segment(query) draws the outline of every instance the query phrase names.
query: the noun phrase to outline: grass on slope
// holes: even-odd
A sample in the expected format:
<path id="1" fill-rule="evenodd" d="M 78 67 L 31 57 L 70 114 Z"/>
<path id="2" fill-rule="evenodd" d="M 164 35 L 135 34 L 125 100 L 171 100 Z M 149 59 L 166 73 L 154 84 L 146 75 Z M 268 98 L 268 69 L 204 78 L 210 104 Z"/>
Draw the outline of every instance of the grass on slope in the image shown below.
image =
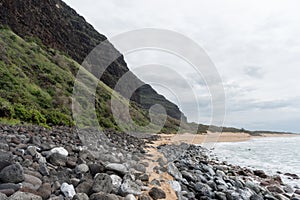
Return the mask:
<path id="1" fill-rule="evenodd" d="M 7 28 L 0 28 L 0 122 L 7 123 L 15 123 L 22 122 L 38 124 L 43 126 L 64 125 L 71 126 L 75 125 L 71 111 L 72 95 L 75 77 L 80 66 L 74 61 L 60 52 L 45 47 L 39 40 L 31 38 L 22 39 Z M 101 127 L 108 129 L 120 130 L 112 115 L 110 105 L 110 99 L 113 91 L 107 86 L 103 82 L 99 81 L 95 100 L 97 115 L 97 119 Z M 149 124 L 148 112 L 140 108 L 134 103 L 130 103 L 124 98 L 117 94 L 117 98 L 124 104 L 129 105 L 132 118 L 139 126 L 145 126 Z M 179 121 L 168 117 L 167 121 L 161 132 L 170 133 L 174 133 L 178 131 Z M 88 121 L 84 121 L 89 117 L 83 115 L 80 120 L 78 126 L 85 126 L 90 125 Z M 123 124 L 122 129 L 132 130 L 133 127 L 128 124 Z M 184 125 L 186 132 L 192 127 L 187 124 Z M 93 76 L 86 71 L 86 76 L 91 78 Z M 133 130 L 134 131 L 144 131 L 142 130 Z M 84 112 L 88 115 L 90 112 Z M 156 128 L 154 124 L 153 130 Z M 204 128 L 201 132 L 205 132 Z"/>

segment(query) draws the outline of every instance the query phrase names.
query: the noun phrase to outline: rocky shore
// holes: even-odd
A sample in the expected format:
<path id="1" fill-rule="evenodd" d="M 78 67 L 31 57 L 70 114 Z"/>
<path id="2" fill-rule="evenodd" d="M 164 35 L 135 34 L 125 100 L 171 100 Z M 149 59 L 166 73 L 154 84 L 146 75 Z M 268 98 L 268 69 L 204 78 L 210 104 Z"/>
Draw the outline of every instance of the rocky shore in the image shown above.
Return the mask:
<path id="1" fill-rule="evenodd" d="M 109 131 L 103 132 L 93 129 L 80 129 L 64 127 L 55 127 L 50 130 L 37 126 L 12 126 L 0 125 L 0 200 L 43 200 L 47 199 L 56 200 L 70 199 L 79 200 L 115 200 L 122 199 L 126 200 L 177 199 L 217 199 L 221 200 L 232 199 L 258 200 L 263 199 L 291 199 L 295 200 L 300 199 L 300 190 L 284 184 L 278 175 L 268 176 L 262 171 L 253 171 L 219 162 L 210 158 L 208 150 L 198 146 L 184 144 L 176 145 L 170 144 L 157 146 L 153 143 L 159 139 L 157 135 L 116 133 Z M 291 174 L 292 178 L 298 179 L 297 175 Z"/>

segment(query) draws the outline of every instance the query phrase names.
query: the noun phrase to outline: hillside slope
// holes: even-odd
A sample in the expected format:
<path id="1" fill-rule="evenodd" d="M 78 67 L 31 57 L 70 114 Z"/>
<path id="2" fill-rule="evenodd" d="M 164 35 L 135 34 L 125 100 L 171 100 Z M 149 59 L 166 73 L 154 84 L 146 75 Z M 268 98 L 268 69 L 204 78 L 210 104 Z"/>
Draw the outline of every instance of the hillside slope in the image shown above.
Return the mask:
<path id="1" fill-rule="evenodd" d="M 78 63 L 67 56 L 56 50 L 43 46 L 40 41 L 29 37 L 25 40 L 14 33 L 10 29 L 1 27 L 0 32 L 0 120 L 15 120 L 47 126 L 60 125 L 66 125 L 71 126 L 75 123 L 72 117 L 71 104 L 75 77 L 80 66 Z M 95 98 L 97 117 L 100 126 L 106 129 L 121 130 L 115 121 L 111 111 L 110 101 L 113 90 L 99 80 Z M 143 131 L 142 128 L 150 123 L 147 112 L 139 107 L 134 102 L 130 102 L 118 94 L 114 94 L 117 99 L 124 104 L 129 105 L 131 117 L 142 129 L 134 131 Z M 173 133 L 177 131 L 180 122 L 175 119 L 169 117 L 165 126 L 161 132 Z M 83 126 L 91 125 L 91 121 L 86 121 L 89 117 L 87 112 L 76 125 Z M 122 130 L 132 131 L 133 127 L 127 124 L 122 124 Z M 86 77 L 89 79 L 96 78 L 86 70 Z M 151 128 L 155 131 L 157 127 L 154 124 Z M 186 125 L 187 130 L 191 127 Z"/>
<path id="2" fill-rule="evenodd" d="M 12 0 L 0 0 L 0 23 L 4 25 L 8 25 L 15 33 L 24 38 L 27 36 L 32 36 L 40 39 L 43 44 L 47 46 L 65 53 L 80 64 L 93 48 L 106 39 L 106 37 L 100 34 L 75 11 L 60 0 Z M 164 96 L 158 94 L 151 86 L 145 84 L 141 87 L 132 95 L 131 99 L 142 107 L 147 109 L 156 104 L 161 104 L 166 108 L 167 114 L 171 117 L 180 120 L 181 116 L 186 122 L 186 118 L 176 105 L 167 100 Z M 121 56 L 113 62 L 101 78 L 102 81 L 112 89 L 122 75 L 129 71 L 129 70 L 122 56 Z M 131 80 L 125 88 L 131 88 L 135 85 L 142 82 L 131 72 Z M 104 49 L 107 53 L 107 55 L 118 53 L 118 51 L 112 46 L 108 49 Z M 90 72 L 97 72 L 99 66 L 95 66 Z"/>

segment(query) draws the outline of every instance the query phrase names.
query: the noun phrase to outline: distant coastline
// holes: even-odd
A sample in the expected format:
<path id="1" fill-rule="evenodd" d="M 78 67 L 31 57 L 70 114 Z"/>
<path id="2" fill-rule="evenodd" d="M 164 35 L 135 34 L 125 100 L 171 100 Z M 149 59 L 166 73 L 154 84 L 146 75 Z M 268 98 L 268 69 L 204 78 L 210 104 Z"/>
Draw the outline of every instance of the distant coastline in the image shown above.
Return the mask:
<path id="1" fill-rule="evenodd" d="M 300 135 L 300 134 L 286 133 L 273 132 L 269 132 L 265 131 L 267 132 L 255 132 L 258 134 L 253 134 L 242 132 L 236 133 L 238 132 L 231 132 L 213 133 L 209 132 L 208 134 L 202 135 L 191 134 L 189 133 L 179 134 L 173 135 L 175 134 L 161 134 L 160 137 L 161 135 L 160 143 L 162 144 L 179 143 L 184 142 L 190 144 L 202 144 L 206 142 L 240 142 L 245 141 L 256 138 L 273 137 L 299 137 Z"/>

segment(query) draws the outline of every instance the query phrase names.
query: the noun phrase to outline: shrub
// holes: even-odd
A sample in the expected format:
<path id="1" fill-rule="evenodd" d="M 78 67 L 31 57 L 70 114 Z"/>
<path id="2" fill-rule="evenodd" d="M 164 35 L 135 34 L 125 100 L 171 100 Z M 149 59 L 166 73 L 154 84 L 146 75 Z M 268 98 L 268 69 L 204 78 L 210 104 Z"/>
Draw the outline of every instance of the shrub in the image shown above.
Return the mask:
<path id="1" fill-rule="evenodd" d="M 74 125 L 73 121 L 71 117 L 71 116 L 64 114 L 59 111 L 55 110 L 50 110 L 52 111 L 49 111 L 45 114 L 46 118 L 46 120 L 47 124 L 56 125 L 65 125 L 70 126 Z"/>
<path id="2" fill-rule="evenodd" d="M 47 124 L 46 123 L 46 119 L 39 111 L 35 109 L 32 109 L 29 111 L 31 118 L 29 121 L 32 123 L 35 123 L 41 125 Z"/>
<path id="3" fill-rule="evenodd" d="M 26 109 L 24 105 L 17 103 L 19 104 L 14 104 L 15 117 L 14 115 L 14 117 L 23 121 L 29 121 L 29 120 L 31 117 L 30 112 Z"/>
<path id="4" fill-rule="evenodd" d="M 14 113 L 14 109 L 9 102 L 5 101 L 4 99 L 0 98 L 0 117 L 11 118 L 13 117 Z"/>

